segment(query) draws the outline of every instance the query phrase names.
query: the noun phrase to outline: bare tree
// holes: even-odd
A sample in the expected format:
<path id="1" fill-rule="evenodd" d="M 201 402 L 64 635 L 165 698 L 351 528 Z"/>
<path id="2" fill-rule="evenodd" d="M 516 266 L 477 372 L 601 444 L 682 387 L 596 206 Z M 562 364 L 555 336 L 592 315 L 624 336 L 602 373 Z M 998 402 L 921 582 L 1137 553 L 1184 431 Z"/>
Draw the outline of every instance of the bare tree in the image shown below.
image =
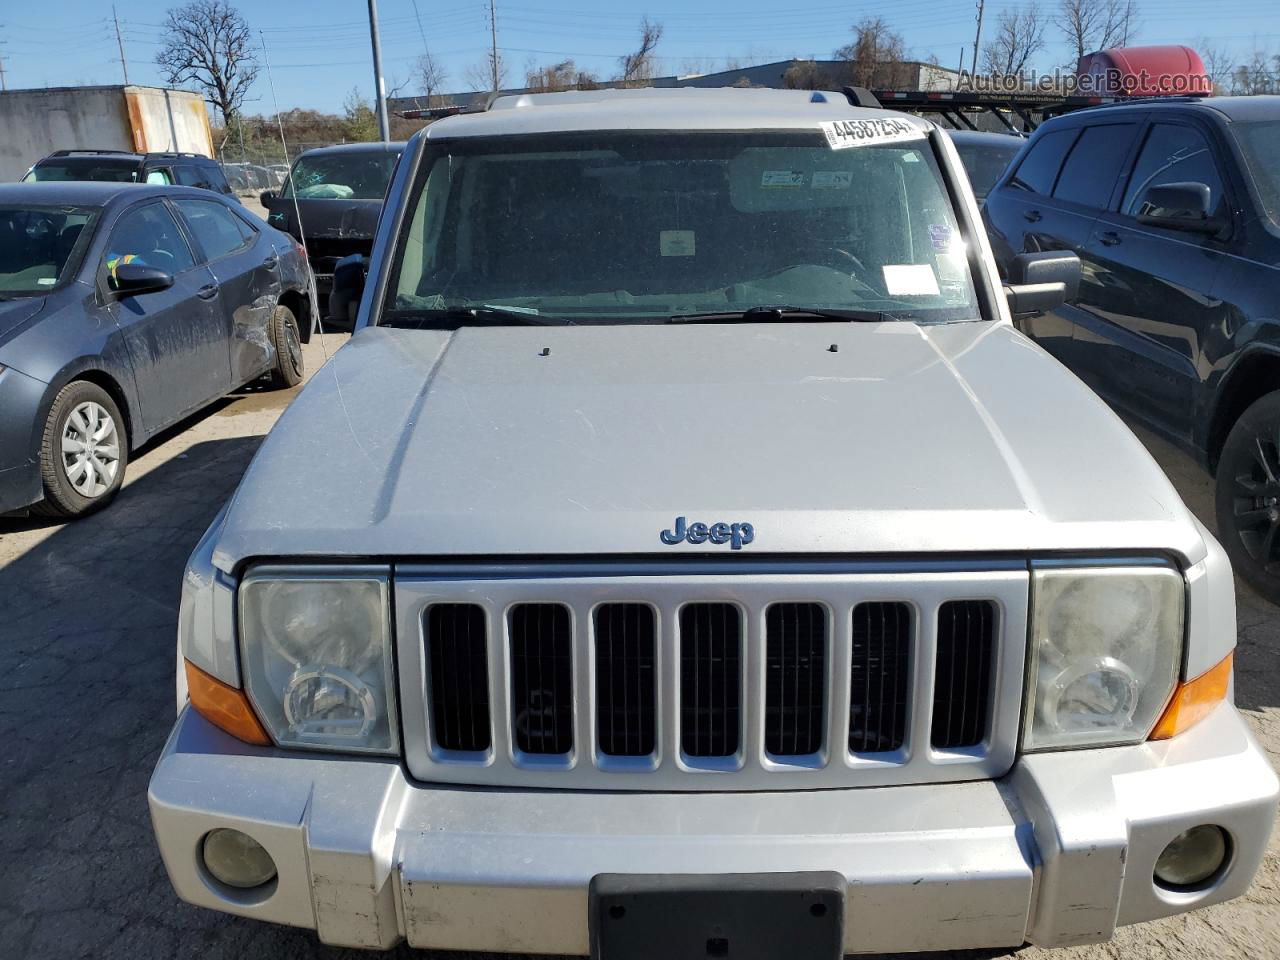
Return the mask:
<path id="1" fill-rule="evenodd" d="M 1137 31 L 1137 0 L 1061 0 L 1061 5 L 1055 20 L 1075 55 L 1076 62 L 1087 53 L 1127 44 Z"/>
<path id="2" fill-rule="evenodd" d="M 544 66 L 539 66 L 532 62 L 526 67 L 525 85 L 528 89 L 538 92 L 552 92 L 578 89 L 583 90 L 596 89 L 599 84 L 595 76 L 587 72 L 578 70 L 575 63 L 571 58 L 558 63 Z"/>
<path id="3" fill-rule="evenodd" d="M 1037 3 L 1033 2 L 1024 8 L 1006 8 L 998 18 L 994 38 L 983 47 L 983 67 L 988 73 L 1009 76 L 1023 76 L 1029 60 L 1045 46 L 1044 35 L 1047 24 Z"/>
<path id="4" fill-rule="evenodd" d="M 194 84 L 217 106 L 226 127 L 239 111 L 259 70 L 250 28 L 237 10 L 224 0 L 192 0 L 184 6 L 168 10 L 163 28 L 164 44 L 155 58 L 168 83 L 176 85 Z"/>
<path id="5" fill-rule="evenodd" d="M 484 60 L 468 67 L 464 73 L 464 80 L 471 89 L 479 91 L 486 90 L 495 91 L 504 87 L 506 83 L 507 69 L 505 60 L 499 52 L 495 60 L 494 53 L 490 52 L 485 55 Z"/>
<path id="6" fill-rule="evenodd" d="M 901 35 L 893 31 L 882 18 L 866 16 L 851 28 L 855 39 L 834 52 L 835 58 L 846 62 L 846 74 L 855 86 L 891 88 L 907 82 L 905 64 L 905 47 Z"/>
<path id="7" fill-rule="evenodd" d="M 640 43 L 635 51 L 620 58 L 621 73 L 620 80 L 629 85 L 641 85 L 653 78 L 654 51 L 663 34 L 663 25 L 658 22 L 650 22 L 646 15 L 642 20 L 640 26 Z"/>
<path id="8" fill-rule="evenodd" d="M 420 106 L 431 107 L 440 105 L 432 100 L 440 94 L 448 73 L 435 59 L 429 50 L 425 51 L 417 58 L 411 71 L 411 82 L 415 83 L 421 93 L 415 99 Z"/>
<path id="9" fill-rule="evenodd" d="M 1229 89 L 1234 65 L 1233 59 L 1224 47 L 1216 46 L 1206 37 L 1202 37 L 1192 43 L 1193 48 L 1200 53 L 1207 74 L 1215 92 L 1224 92 Z"/>
<path id="10" fill-rule="evenodd" d="M 1267 51 L 1255 48 L 1249 60 L 1236 66 L 1231 74 L 1231 93 L 1237 95 L 1260 95 L 1280 92 L 1280 55 L 1273 55 Z"/>

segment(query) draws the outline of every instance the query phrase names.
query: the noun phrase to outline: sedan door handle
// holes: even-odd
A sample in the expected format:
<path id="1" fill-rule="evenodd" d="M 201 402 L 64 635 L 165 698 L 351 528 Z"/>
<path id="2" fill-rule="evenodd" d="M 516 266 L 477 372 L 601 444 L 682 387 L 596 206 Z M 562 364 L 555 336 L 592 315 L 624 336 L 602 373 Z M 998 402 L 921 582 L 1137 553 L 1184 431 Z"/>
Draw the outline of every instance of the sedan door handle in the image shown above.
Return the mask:
<path id="1" fill-rule="evenodd" d="M 219 289 L 216 284 L 207 284 L 197 290 L 197 295 L 204 300 L 210 300 L 217 296 Z"/>
<path id="2" fill-rule="evenodd" d="M 1025 220 L 1032 223 L 1039 222 L 1042 218 L 1042 214 L 1037 210 L 1025 211 L 1023 215 Z"/>
<path id="3" fill-rule="evenodd" d="M 263 262 L 263 266 L 269 270 L 275 270 L 278 264 L 277 256 L 272 255 L 267 257 Z"/>
<path id="4" fill-rule="evenodd" d="M 1100 236 L 1101 243 L 1107 246 L 1113 246 L 1121 243 L 1121 236 L 1115 231 L 1104 231 Z"/>

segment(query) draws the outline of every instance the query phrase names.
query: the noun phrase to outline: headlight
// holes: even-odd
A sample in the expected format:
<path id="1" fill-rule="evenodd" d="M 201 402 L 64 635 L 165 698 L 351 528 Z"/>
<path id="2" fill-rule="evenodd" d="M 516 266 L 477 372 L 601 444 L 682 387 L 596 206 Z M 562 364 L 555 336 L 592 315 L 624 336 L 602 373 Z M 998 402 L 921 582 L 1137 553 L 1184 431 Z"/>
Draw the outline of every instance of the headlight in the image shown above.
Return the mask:
<path id="1" fill-rule="evenodd" d="M 1043 569 L 1034 572 L 1031 651 L 1022 746 L 1026 750 L 1136 743 L 1146 739 L 1173 691 L 1181 661 L 1186 586 L 1180 572 L 1166 567 Z"/>
<path id="2" fill-rule="evenodd" d="M 278 745 L 387 753 L 398 751 L 386 575 L 377 572 L 356 570 L 343 577 L 320 571 L 287 572 L 277 569 L 252 572 L 240 586 L 241 638 L 249 696 L 259 716 Z"/>

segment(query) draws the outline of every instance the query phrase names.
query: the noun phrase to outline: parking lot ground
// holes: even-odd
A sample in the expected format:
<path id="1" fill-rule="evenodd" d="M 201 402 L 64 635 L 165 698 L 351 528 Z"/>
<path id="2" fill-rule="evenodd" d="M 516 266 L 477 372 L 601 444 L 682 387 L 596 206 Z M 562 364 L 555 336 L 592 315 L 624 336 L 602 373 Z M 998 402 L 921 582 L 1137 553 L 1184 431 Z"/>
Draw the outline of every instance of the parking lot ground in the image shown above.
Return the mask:
<path id="1" fill-rule="evenodd" d="M 151 443 L 130 465 L 126 487 L 111 508 L 75 524 L 0 518 L 0 859 L 0 956 L 18 958 L 208 958 L 357 958 L 371 955 L 323 948 L 311 934 L 199 910 L 177 901 L 168 884 L 151 835 L 145 795 L 152 766 L 173 721 L 175 636 L 181 572 L 193 545 L 236 484 L 262 438 L 296 392 L 251 388 L 220 402 Z M 1280 956 L 1280 837 L 1273 836 L 1263 870 L 1246 898 L 1174 919 L 1121 930 L 1110 944 L 1062 951 L 1019 950 L 1026 960 L 1252 960 Z M 1236 699 L 1274 762 L 1280 762 L 1280 613 L 1240 585 Z M 1141 436 L 1201 518 L 1212 523 L 1212 485 L 1190 459 L 1152 436 Z M 1007 956 L 1012 950 L 925 955 L 967 960 Z M 316 370 L 324 358 L 321 343 L 307 346 L 307 369 Z M 331 352 L 346 338 L 328 334 L 323 347 Z M 402 948 L 395 956 L 427 957 Z M 313 474 L 323 484 L 323 464 Z"/>

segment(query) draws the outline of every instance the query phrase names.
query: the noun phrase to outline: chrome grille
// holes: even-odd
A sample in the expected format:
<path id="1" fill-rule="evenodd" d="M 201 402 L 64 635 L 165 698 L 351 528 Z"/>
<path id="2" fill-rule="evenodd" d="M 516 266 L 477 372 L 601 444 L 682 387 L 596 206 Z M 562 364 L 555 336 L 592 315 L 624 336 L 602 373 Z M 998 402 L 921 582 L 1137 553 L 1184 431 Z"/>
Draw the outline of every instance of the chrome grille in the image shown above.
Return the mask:
<path id="1" fill-rule="evenodd" d="M 780 603 L 769 606 L 766 613 L 766 660 L 765 745 L 768 753 L 774 757 L 815 755 L 823 748 L 825 717 L 827 622 L 825 607 L 814 603 Z"/>
<path id="2" fill-rule="evenodd" d="M 738 752 L 740 739 L 741 687 L 741 631 L 739 610 L 732 604 L 688 604 L 680 610 L 680 717 L 682 751 L 688 757 L 728 757 Z"/>
<path id="3" fill-rule="evenodd" d="M 429 781 L 552 788 L 667 790 L 797 789 L 946 781 L 1001 776 L 1015 758 L 1025 647 L 1028 582 L 1026 568 L 907 571 L 798 572 L 782 567 L 751 576 L 698 574 L 696 564 L 663 566 L 658 573 L 639 565 L 593 575 L 591 567 L 398 567 L 396 580 L 397 654 L 406 763 L 413 776 Z"/>
<path id="4" fill-rule="evenodd" d="M 937 638 L 937 659 L 931 744 L 937 749 L 956 749 L 977 746 L 985 736 L 994 638 L 995 610 L 990 602 L 969 600 L 945 603 L 939 612 Z"/>
<path id="5" fill-rule="evenodd" d="M 596 659 L 597 735 L 600 751 L 603 755 L 622 757 L 639 757 L 652 755 L 656 748 L 656 623 L 653 609 L 646 604 L 616 603 L 599 606 L 595 612 L 595 653 Z"/>
<path id="6" fill-rule="evenodd" d="M 513 725 L 516 748 L 527 754 L 559 755 L 569 753 L 573 745 L 572 635 L 569 609 L 561 604 L 520 604 L 512 610 L 510 617 L 510 643 Z"/>
<path id="7" fill-rule="evenodd" d="M 476 604 L 443 603 L 429 607 L 425 619 L 425 643 L 428 653 L 434 739 L 439 748 L 450 751 L 473 752 L 487 751 L 491 743 L 487 658 L 487 634 L 484 609 Z"/>
<path id="8" fill-rule="evenodd" d="M 904 602 L 873 602 L 860 604 L 854 608 L 852 616 L 852 653 L 850 679 L 849 750 L 857 754 L 893 752 L 902 748 L 907 729 L 908 687 L 910 678 L 911 608 Z"/>

